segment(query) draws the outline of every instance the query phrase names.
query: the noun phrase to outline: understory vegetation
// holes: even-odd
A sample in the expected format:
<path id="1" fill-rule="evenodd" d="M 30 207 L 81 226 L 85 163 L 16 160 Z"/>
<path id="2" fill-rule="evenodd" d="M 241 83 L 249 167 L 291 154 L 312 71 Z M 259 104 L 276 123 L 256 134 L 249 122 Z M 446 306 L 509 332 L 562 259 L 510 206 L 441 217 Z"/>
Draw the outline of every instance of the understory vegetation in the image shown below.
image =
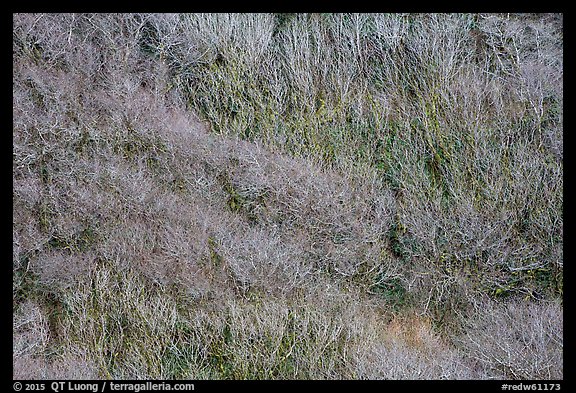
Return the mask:
<path id="1" fill-rule="evenodd" d="M 13 376 L 26 379 L 563 379 L 563 15 L 539 14 L 13 14 Z"/>

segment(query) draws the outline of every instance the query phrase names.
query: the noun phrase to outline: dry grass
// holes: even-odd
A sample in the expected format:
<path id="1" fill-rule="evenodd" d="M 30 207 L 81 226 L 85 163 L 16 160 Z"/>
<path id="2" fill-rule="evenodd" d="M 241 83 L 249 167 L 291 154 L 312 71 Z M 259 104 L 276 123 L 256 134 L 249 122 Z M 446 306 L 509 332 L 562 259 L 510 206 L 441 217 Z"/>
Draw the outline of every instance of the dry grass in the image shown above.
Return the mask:
<path id="1" fill-rule="evenodd" d="M 142 15 L 19 14 L 13 16 L 13 234 L 14 378 L 154 378 L 321 379 L 368 378 L 403 379 L 562 378 L 562 314 L 563 274 L 562 15 L 394 15 L 366 14 Z"/>

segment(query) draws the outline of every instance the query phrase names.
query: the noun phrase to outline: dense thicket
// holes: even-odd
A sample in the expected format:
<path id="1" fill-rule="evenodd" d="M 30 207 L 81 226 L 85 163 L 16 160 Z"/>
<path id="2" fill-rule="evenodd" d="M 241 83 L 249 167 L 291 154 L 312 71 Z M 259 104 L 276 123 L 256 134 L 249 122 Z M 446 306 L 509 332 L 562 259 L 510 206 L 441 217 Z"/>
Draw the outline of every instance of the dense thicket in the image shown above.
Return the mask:
<path id="1" fill-rule="evenodd" d="M 417 378 L 432 379 L 501 378 L 562 379 L 563 209 L 563 40 L 561 15 L 279 14 L 19 14 L 13 17 L 13 356 L 15 378 Z"/>

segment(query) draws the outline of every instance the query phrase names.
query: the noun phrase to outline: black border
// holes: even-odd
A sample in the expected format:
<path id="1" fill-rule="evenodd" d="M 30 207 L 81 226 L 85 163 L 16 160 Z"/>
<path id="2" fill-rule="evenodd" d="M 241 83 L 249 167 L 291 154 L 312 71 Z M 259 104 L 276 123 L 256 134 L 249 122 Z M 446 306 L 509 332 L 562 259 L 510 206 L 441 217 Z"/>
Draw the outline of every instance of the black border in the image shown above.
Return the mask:
<path id="1" fill-rule="evenodd" d="M 444 4 L 432 3 L 423 4 L 404 2 L 378 2 L 373 0 L 364 4 L 321 1 L 322 2 L 285 2 L 279 3 L 267 2 L 257 6 L 243 2 L 225 3 L 209 2 L 179 3 L 135 3 L 131 6 L 110 2 L 74 2 L 55 4 L 51 2 L 33 2 L 29 1 L 9 4 L 15 13 L 26 12 L 182 12 L 314 12 L 320 11 L 341 12 L 423 12 L 431 13 L 451 12 L 547 12 L 562 13 L 564 18 L 569 17 L 563 24 L 563 34 L 571 35 L 572 25 L 566 1 L 561 4 L 516 2 L 512 5 L 499 2 L 460 3 L 449 6 Z M 358 380 L 347 380 L 325 381 L 305 380 L 223 381 L 216 380 L 204 381 L 171 381 L 137 380 L 113 381 L 126 384 L 159 383 L 163 382 L 172 386 L 179 383 L 194 383 L 194 392 L 203 392 L 214 389 L 244 389 L 252 391 L 268 391 L 279 388 L 334 389 L 338 388 L 351 389 L 385 389 L 383 391 L 401 391 L 405 389 L 437 389 L 461 392 L 465 389 L 479 389 L 486 392 L 497 391 L 510 391 L 515 389 L 502 389 L 503 384 L 519 386 L 536 384 L 559 385 L 562 391 L 572 386 L 573 374 L 570 374 L 573 356 L 571 334 L 565 334 L 567 347 L 564 351 L 564 379 L 560 381 L 532 380 L 523 381 L 501 380 L 443 380 L 439 381 L 425 380 L 362 381 Z M 565 92 L 572 92 L 566 88 L 572 80 L 573 52 L 571 37 L 564 40 L 564 69 L 569 71 L 563 75 Z M 12 391 L 32 391 L 23 389 L 27 385 L 44 386 L 44 392 L 52 392 L 51 383 L 69 380 L 13 380 L 10 383 Z M 570 285 L 564 287 L 564 306 L 570 316 L 573 293 Z M 572 119 L 566 115 L 564 129 L 564 142 L 569 141 L 572 136 L 570 124 Z M 575 173 L 571 171 L 564 171 L 564 198 L 571 193 L 571 183 L 566 173 Z M 102 392 L 106 381 L 81 380 L 69 382 L 98 384 L 98 392 Z M 573 321 L 568 317 L 564 322 L 564 331 L 573 331 Z M 571 277 L 572 268 L 570 263 L 564 267 L 564 276 Z M 569 94 L 565 94 L 565 107 L 570 108 L 573 103 Z M 569 216 L 571 204 L 564 204 L 564 217 Z M 6 358 L 11 352 L 8 339 L 6 334 Z M 570 230 L 564 229 L 564 238 L 569 238 Z M 568 142 L 563 149 L 568 152 L 571 146 Z M 22 390 L 16 390 L 17 383 L 22 384 Z M 7 20 L 6 29 L 14 23 Z M 104 391 L 112 391 L 108 383 Z M 568 255 L 568 248 L 564 248 L 564 256 Z M 5 288 L 8 293 L 9 286 L 7 281 Z M 9 31 L 4 36 L 8 41 Z M 563 163 L 572 163 L 570 158 Z M 7 372 L 13 373 L 13 366 Z M 64 387 L 61 392 L 70 391 Z M 6 281 L 10 277 L 6 271 Z M 3 157 L 8 161 L 8 154 Z"/>

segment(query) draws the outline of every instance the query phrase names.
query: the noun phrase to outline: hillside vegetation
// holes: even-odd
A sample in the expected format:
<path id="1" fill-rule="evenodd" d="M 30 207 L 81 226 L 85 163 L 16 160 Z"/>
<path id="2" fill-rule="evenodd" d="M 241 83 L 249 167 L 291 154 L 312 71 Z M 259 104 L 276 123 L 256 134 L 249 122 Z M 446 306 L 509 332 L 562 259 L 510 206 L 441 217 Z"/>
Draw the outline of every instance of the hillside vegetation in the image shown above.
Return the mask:
<path id="1" fill-rule="evenodd" d="M 88 379 L 563 379 L 563 15 L 322 14 L 13 14 L 13 378 Z"/>

